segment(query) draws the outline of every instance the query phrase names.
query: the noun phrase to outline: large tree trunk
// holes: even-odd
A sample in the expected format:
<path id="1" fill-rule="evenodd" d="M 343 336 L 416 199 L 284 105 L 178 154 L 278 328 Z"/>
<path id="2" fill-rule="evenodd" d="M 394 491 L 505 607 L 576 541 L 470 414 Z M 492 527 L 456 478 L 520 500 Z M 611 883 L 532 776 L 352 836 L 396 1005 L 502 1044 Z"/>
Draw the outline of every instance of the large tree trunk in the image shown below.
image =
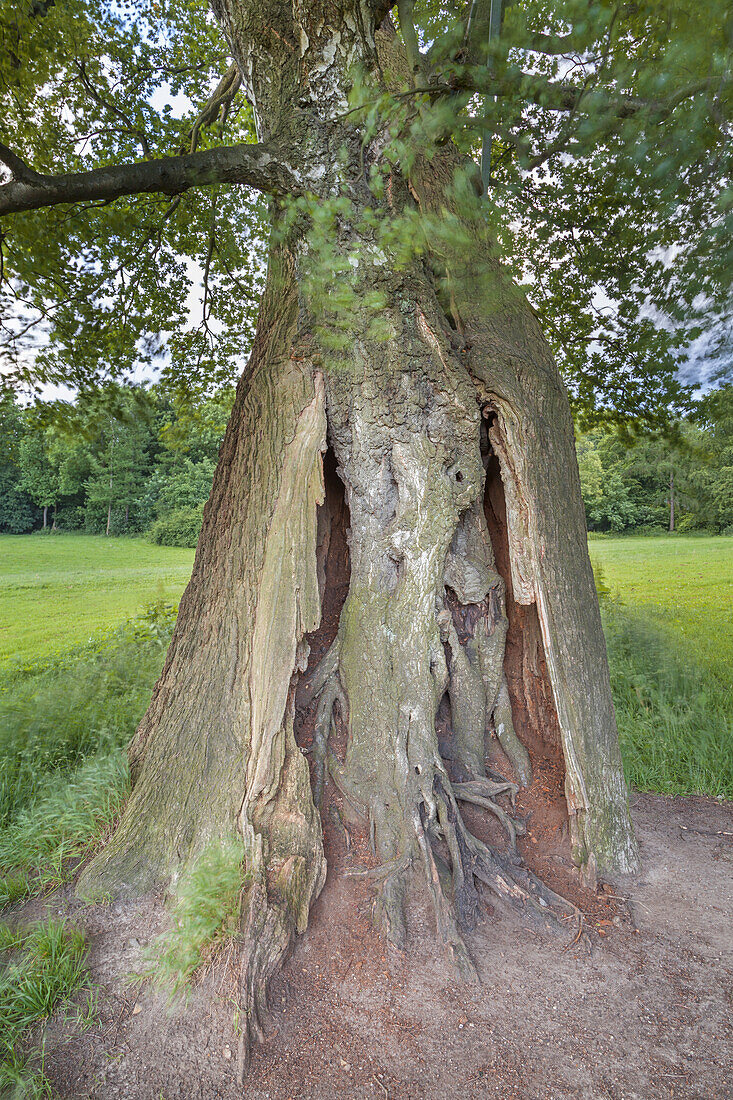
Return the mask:
<path id="1" fill-rule="evenodd" d="M 619 753 L 601 625 L 589 557 L 568 401 L 548 347 L 524 298 L 508 283 L 495 261 L 465 163 L 448 146 L 413 165 L 409 183 L 393 172 L 378 214 L 387 219 L 411 210 L 448 230 L 425 235 L 425 257 L 400 268 L 375 243 L 362 216 L 374 199 L 364 182 L 365 166 L 378 161 L 380 135 L 364 145 L 355 123 L 339 121 L 354 59 L 376 70 L 374 41 L 360 20 L 309 11 L 309 22 L 294 26 L 291 5 L 229 2 L 216 5 L 258 113 L 260 135 L 287 124 L 289 104 L 309 94 L 322 112 L 323 130 L 305 136 L 325 201 L 337 183 L 352 212 L 334 224 L 331 246 L 353 272 L 347 343 L 329 347 L 329 314 L 315 302 L 312 272 L 300 230 L 273 248 L 254 350 L 240 386 L 205 514 L 194 567 L 161 679 L 130 750 L 133 792 L 117 832 L 85 872 L 83 886 L 131 894 L 173 881 L 207 841 L 239 831 L 251 883 L 245 899 L 243 993 L 256 1033 L 259 1003 L 267 978 L 306 919 L 326 876 L 318 805 L 337 792 L 367 824 L 374 854 L 375 916 L 396 943 L 404 937 L 403 896 L 415 867 L 428 878 L 440 936 L 464 971 L 471 968 L 460 930 L 474 923 L 483 886 L 514 904 L 561 911 L 563 902 L 528 870 L 517 848 L 512 805 L 520 787 L 531 797 L 549 760 L 564 779 L 573 858 L 587 883 L 600 871 L 631 871 L 637 859 Z M 479 811 L 498 819 L 507 833 L 507 845 L 489 846 L 466 821 Z M 404 67 L 395 35 L 386 28 L 377 38 L 382 70 Z M 367 301 L 377 289 L 382 297 L 379 333 Z M 496 733 L 493 769 L 487 768 L 484 735 Z M 324 487 L 323 454 L 329 446 L 329 484 Z"/>

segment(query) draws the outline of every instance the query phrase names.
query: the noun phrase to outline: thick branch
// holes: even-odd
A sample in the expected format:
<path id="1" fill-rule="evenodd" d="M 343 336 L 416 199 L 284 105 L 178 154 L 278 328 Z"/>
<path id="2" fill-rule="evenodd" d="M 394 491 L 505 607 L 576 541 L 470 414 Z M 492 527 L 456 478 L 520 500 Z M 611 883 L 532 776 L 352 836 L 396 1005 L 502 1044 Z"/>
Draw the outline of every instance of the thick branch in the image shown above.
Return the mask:
<path id="1" fill-rule="evenodd" d="M 279 142 L 273 141 L 263 144 L 244 144 L 201 151 L 190 154 L 100 168 L 90 171 L 54 176 L 39 174 L 30 168 L 12 151 L 0 145 L 0 160 L 11 169 L 14 179 L 0 187 L 0 216 L 65 203 L 84 201 L 109 201 L 122 196 L 143 193 L 179 194 L 194 187 L 209 186 L 218 183 L 241 184 L 272 194 L 298 193 L 307 182 L 284 158 L 285 150 Z"/>
<path id="2" fill-rule="evenodd" d="M 544 77 L 522 72 L 499 77 L 493 75 L 487 70 L 472 68 L 453 75 L 450 82 L 453 91 L 468 91 L 504 97 L 518 95 L 526 101 L 535 103 L 549 110 L 565 112 L 578 110 L 582 106 L 586 109 L 601 109 L 620 118 L 628 118 L 645 111 L 658 115 L 666 115 L 685 100 L 709 89 L 713 83 L 707 79 L 686 86 L 665 99 L 651 101 L 621 93 L 615 93 L 603 88 L 589 88 L 548 81 Z"/>
<path id="3" fill-rule="evenodd" d="M 418 39 L 413 20 L 413 0 L 398 0 L 398 11 L 400 23 L 400 28 L 410 69 L 413 76 L 413 82 L 417 83 L 416 79 L 423 69 L 422 58 L 420 52 Z"/>
<path id="4" fill-rule="evenodd" d="M 487 50 L 492 27 L 492 10 L 501 0 L 473 0 L 471 6 L 467 23 L 465 40 L 466 58 L 468 64 L 482 65 L 486 63 Z"/>
<path id="5" fill-rule="evenodd" d="M 202 108 L 192 127 L 185 146 L 181 149 L 182 153 L 196 151 L 200 130 L 211 125 L 231 103 L 241 84 L 241 75 L 237 65 L 233 62 L 218 84 L 215 90 Z"/>

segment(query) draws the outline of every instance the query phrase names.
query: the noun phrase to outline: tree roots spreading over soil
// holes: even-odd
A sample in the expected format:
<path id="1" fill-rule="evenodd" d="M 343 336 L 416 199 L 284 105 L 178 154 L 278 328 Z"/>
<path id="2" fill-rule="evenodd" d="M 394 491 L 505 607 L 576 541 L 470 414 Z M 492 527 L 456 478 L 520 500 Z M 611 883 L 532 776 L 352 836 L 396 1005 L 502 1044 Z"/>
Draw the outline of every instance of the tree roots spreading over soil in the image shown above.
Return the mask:
<path id="1" fill-rule="evenodd" d="M 272 984 L 264 1043 L 254 1048 L 245 1088 L 248 1100 L 385 1100 L 489 1100 L 609 1100 L 623 1096 L 649 1100 L 728 1100 L 733 1069 L 733 1027 L 730 1014 L 733 828 L 733 809 L 709 799 L 634 795 L 632 801 L 643 861 L 642 876 L 575 899 L 585 908 L 584 934 L 578 939 L 575 920 L 562 923 L 560 935 L 527 921 L 513 909 L 501 914 L 485 904 L 476 931 L 467 938 L 481 981 L 461 984 L 444 952 L 435 950 L 428 890 L 418 880 L 405 905 L 409 938 L 404 950 L 393 949 L 376 933 L 371 920 L 371 883 L 351 873 L 368 859 L 368 835 L 359 827 L 344 831 L 339 813 L 325 811 L 324 840 L 329 867 L 328 883 L 313 908 L 309 928 Z M 167 1006 L 165 993 L 128 984 L 150 942 L 167 924 L 160 897 L 83 909 L 72 897 L 57 896 L 26 905 L 20 918 L 31 920 L 69 908 L 70 922 L 83 925 L 90 948 L 91 978 L 99 987 L 97 1025 L 82 1029 L 70 1019 L 54 1018 L 46 1026 L 46 1068 L 58 1098 L 107 1100 L 240 1100 L 236 1060 L 240 1019 L 232 1009 L 238 986 L 226 954 L 192 987 L 186 1000 Z M 518 843 L 531 861 L 534 816 Z M 348 821 L 348 804 L 334 791 L 329 803 Z"/>
<path id="2" fill-rule="evenodd" d="M 285 451 L 281 488 L 266 540 L 249 657 L 249 695 L 242 695 L 218 640 L 224 629 L 206 627 L 213 665 L 201 649 L 185 659 L 199 635 L 189 626 L 194 614 L 213 619 L 200 578 L 213 554 L 204 536 L 164 672 L 130 752 L 135 786 L 120 828 L 84 875 L 117 896 L 161 883 L 160 868 L 191 865 L 201 824 L 234 819 L 243 838 L 247 877 L 238 942 L 241 1027 L 237 1063 L 243 1080 L 252 1040 L 263 1037 L 268 984 L 306 922 L 325 879 L 321 822 L 335 822 L 359 860 L 347 870 L 371 892 L 373 921 L 391 944 L 405 948 L 407 891 L 416 874 L 426 883 L 438 937 L 464 980 L 477 977 L 465 934 L 475 928 L 491 896 L 513 908 L 556 923 L 577 919 L 595 903 L 574 872 L 565 756 L 535 601 L 515 597 L 507 501 L 497 451 L 502 445 L 494 411 L 477 403 L 475 389 L 458 370 L 449 399 L 409 371 L 397 380 L 398 395 L 379 376 L 357 401 L 337 373 L 328 383 L 329 432 L 335 442 L 326 450 L 325 385 L 318 378 Z M 229 740 L 194 736 L 197 724 L 218 713 Z M 181 687 L 183 670 L 194 669 L 200 694 L 215 701 L 197 717 L 199 695 Z M 244 804 L 235 803 L 243 757 L 247 772 Z M 231 731 L 251 730 L 239 751 Z M 175 755 L 165 730 L 173 728 L 180 741 Z M 176 765 L 186 752 L 191 766 Z"/>

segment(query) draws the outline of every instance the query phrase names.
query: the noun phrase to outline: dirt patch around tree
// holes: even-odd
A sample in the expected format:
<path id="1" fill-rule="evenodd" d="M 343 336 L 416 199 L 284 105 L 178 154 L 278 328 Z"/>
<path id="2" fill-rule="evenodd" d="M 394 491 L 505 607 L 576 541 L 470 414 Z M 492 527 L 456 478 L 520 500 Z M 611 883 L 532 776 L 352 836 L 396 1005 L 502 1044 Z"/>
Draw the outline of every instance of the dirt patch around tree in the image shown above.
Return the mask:
<path id="1" fill-rule="evenodd" d="M 481 976 L 478 985 L 462 985 L 435 943 L 432 906 L 418 891 L 408 905 L 409 944 L 405 954 L 386 946 L 371 929 L 369 886 L 344 872 L 360 858 L 333 839 L 328 882 L 313 910 L 311 924 L 273 985 L 267 1041 L 254 1050 L 243 1096 L 251 1100 L 285 1100 L 347 1097 L 386 1100 L 499 1097 L 503 1100 L 546 1098 L 733 1098 L 733 807 L 710 800 L 636 795 L 632 803 L 644 864 L 636 881 L 619 880 L 605 892 L 619 907 L 607 923 L 592 915 L 585 925 L 591 930 L 574 943 L 575 926 L 554 933 L 491 904 L 468 942 Z M 193 990 L 186 1006 L 167 1006 L 163 995 L 128 984 L 145 948 L 166 923 L 161 899 L 85 910 L 68 898 L 56 897 L 46 911 L 67 913 L 89 935 L 91 975 L 99 985 L 100 1022 L 86 1032 L 55 1020 L 46 1029 L 46 1069 L 59 1096 L 105 1100 L 230 1100 L 243 1094 L 236 1084 L 237 1032 L 231 979 L 221 965 Z M 22 917 L 40 916 L 39 903 L 28 907 Z"/>

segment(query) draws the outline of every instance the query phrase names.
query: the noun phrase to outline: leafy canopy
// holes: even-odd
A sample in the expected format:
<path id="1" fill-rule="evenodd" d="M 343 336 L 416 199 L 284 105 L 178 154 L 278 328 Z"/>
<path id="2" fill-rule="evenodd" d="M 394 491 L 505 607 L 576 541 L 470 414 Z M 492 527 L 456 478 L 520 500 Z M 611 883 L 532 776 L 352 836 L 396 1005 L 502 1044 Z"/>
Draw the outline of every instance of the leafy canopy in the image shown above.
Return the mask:
<path id="1" fill-rule="evenodd" d="M 364 135 L 385 127 L 392 136 L 390 156 L 407 175 L 416 152 L 449 140 L 484 163 L 483 213 L 494 229 L 502 258 L 522 284 L 548 333 L 581 419 L 642 419 L 657 427 L 691 400 L 677 373 L 687 347 L 704 334 L 724 365 L 732 315 L 730 277 L 733 260 L 733 186 L 731 182 L 731 67 L 733 24 L 727 0 L 540 0 L 447 2 L 402 0 L 391 13 L 406 49 L 410 75 L 388 89 L 354 72 L 351 119 Z M 7 215 L 2 224 L 2 345 L 6 377 L 17 383 L 65 382 L 82 388 L 107 376 L 126 377 L 142 362 L 158 361 L 171 382 L 184 386 L 217 385 L 236 375 L 253 329 L 267 226 L 265 203 L 248 186 L 210 182 L 173 196 L 153 193 L 80 201 Z M 224 38 L 204 4 L 141 0 L 1 0 L 0 27 L 6 47 L 0 57 L 0 160 L 16 180 L 29 168 L 50 176 L 256 142 L 252 115 Z M 332 215 L 307 198 L 313 226 L 329 226 Z M 389 229 L 393 243 L 414 235 L 408 223 Z M 388 5 L 372 0 L 380 18 Z"/>

